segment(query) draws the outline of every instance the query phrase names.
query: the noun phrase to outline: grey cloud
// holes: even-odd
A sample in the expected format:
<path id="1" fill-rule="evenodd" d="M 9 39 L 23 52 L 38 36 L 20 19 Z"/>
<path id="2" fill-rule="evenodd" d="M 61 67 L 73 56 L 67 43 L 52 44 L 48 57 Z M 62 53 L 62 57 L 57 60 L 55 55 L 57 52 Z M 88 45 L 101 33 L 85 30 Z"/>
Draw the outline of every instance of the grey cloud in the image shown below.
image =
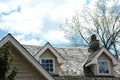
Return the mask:
<path id="1" fill-rule="evenodd" d="M 2 16 L 3 15 L 7 16 L 15 12 L 20 12 L 21 11 L 21 7 L 19 5 L 16 9 L 12 10 L 11 10 L 8 12 L 1 12 L 0 15 Z"/>

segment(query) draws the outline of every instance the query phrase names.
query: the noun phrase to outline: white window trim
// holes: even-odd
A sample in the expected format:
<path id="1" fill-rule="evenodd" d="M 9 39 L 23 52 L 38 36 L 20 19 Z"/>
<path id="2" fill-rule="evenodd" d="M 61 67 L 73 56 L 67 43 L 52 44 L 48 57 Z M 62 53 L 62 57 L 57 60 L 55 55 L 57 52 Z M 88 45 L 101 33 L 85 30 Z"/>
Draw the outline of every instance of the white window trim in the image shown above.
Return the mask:
<path id="1" fill-rule="evenodd" d="M 49 73 L 54 74 L 55 72 L 55 62 L 54 58 L 41 58 L 40 60 L 40 64 L 42 64 L 42 59 L 52 59 L 53 61 L 53 72 L 49 72 L 48 70 Z"/>
<path id="2" fill-rule="evenodd" d="M 97 69 L 98 75 L 111 75 L 110 62 L 107 60 L 98 60 L 97 65 Z M 109 73 L 99 73 L 99 66 L 98 62 L 107 62 L 108 63 L 108 67 Z"/>

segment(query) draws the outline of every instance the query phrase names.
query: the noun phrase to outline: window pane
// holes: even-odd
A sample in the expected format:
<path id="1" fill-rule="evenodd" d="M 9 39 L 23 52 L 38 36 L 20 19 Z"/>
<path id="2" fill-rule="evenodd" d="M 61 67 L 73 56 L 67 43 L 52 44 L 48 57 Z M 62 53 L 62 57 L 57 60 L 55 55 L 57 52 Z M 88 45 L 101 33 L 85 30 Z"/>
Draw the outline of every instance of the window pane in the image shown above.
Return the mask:
<path id="1" fill-rule="evenodd" d="M 44 59 L 42 59 L 42 63 L 45 63 L 47 61 Z"/>
<path id="2" fill-rule="evenodd" d="M 45 64 L 40 64 L 44 67 L 45 67 Z"/>
<path id="3" fill-rule="evenodd" d="M 46 63 L 49 63 L 49 60 L 46 60 Z"/>
<path id="4" fill-rule="evenodd" d="M 53 68 L 50 68 L 50 72 L 53 72 Z"/>
<path id="5" fill-rule="evenodd" d="M 108 62 L 98 62 L 99 69 L 99 73 L 109 73 Z"/>
<path id="6" fill-rule="evenodd" d="M 53 64 L 50 64 L 50 67 L 53 67 Z"/>
<path id="7" fill-rule="evenodd" d="M 53 63 L 53 60 L 50 60 L 50 63 Z"/>
<path id="8" fill-rule="evenodd" d="M 46 64 L 46 67 L 49 67 L 49 64 Z"/>
<path id="9" fill-rule="evenodd" d="M 48 71 L 51 69 L 47 68 L 45 69 Z"/>

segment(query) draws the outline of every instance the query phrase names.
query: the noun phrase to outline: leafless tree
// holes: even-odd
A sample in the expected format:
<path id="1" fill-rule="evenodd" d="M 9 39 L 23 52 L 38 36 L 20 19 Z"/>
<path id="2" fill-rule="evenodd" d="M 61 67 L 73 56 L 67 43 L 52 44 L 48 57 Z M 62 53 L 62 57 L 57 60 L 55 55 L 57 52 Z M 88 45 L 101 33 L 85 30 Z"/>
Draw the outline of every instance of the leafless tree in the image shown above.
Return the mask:
<path id="1" fill-rule="evenodd" d="M 100 45 L 103 46 L 109 50 L 115 53 L 113 54 L 118 57 L 120 50 L 119 52 L 120 44 L 120 14 L 119 10 L 120 6 L 118 1 L 114 0 L 101 0 L 100 2 L 96 2 L 96 6 L 92 9 L 88 7 L 84 7 L 83 11 L 81 12 L 83 13 L 78 13 L 74 16 L 73 16 L 71 20 L 67 20 L 65 25 L 61 27 L 63 28 L 62 29 L 66 34 L 66 36 L 70 38 L 75 38 L 72 36 L 77 36 L 79 35 L 83 40 L 86 44 L 85 45 L 89 46 L 89 42 L 90 42 L 89 36 L 93 34 L 96 34 L 100 42 Z M 112 1 L 113 4 L 109 6 L 108 6 L 110 1 Z M 81 45 L 81 43 L 78 43 L 80 46 L 83 45 L 83 41 Z M 77 38 L 78 39 L 73 41 L 75 41 L 74 43 L 76 44 L 76 41 L 79 39 Z"/>

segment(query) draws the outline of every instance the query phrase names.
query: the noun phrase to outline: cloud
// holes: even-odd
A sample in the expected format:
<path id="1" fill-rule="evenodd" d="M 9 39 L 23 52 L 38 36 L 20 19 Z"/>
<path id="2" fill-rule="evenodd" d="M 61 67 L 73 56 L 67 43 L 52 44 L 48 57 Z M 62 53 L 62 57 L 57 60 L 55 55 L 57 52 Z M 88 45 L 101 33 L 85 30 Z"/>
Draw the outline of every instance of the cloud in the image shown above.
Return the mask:
<path id="1" fill-rule="evenodd" d="M 26 34 L 24 35 L 29 34 L 40 34 L 41 33 L 40 28 L 40 27 L 42 24 L 41 18 L 40 20 L 37 16 L 34 16 L 39 14 L 31 13 L 33 9 L 31 8 L 26 8 L 28 9 L 24 8 L 21 12 L 16 12 L 12 13 L 7 16 L 3 16 L 2 19 L 3 17 L 4 22 L 0 24 L 0 26 L 1 24 L 0 29 L 13 33 L 15 33 Z"/>
<path id="2" fill-rule="evenodd" d="M 34 45 L 42 45 L 46 42 L 44 40 L 40 40 L 33 37 L 30 38 L 29 36 L 27 37 L 24 35 L 14 35 L 17 40 L 21 43 L 23 44 Z M 29 37 L 29 38 L 28 39 L 28 37 Z"/>
<path id="3" fill-rule="evenodd" d="M 56 44 L 61 43 L 59 44 L 64 43 L 69 43 L 69 40 L 68 40 L 64 38 L 65 34 L 63 32 L 56 30 L 58 31 L 51 31 L 45 34 L 46 35 L 42 37 L 47 41 L 51 41 L 49 42 Z"/>
<path id="4" fill-rule="evenodd" d="M 83 5 L 84 5 L 86 1 L 84 0 L 59 0 L 61 1 L 55 0 L 18 0 L 11 0 L 13 1 L 7 0 L 0 0 L 0 14 L 5 14 L 3 15 L 2 16 L 3 22 L 0 23 L 0 29 L 4 31 L 12 33 L 16 38 L 16 39 L 22 43 L 33 44 L 41 44 L 45 42 L 45 40 L 50 42 L 54 42 L 55 44 L 65 42 L 63 43 L 68 43 L 69 41 L 64 37 L 64 33 L 59 30 L 58 29 L 59 26 L 65 22 L 65 19 L 73 15 L 76 10 L 80 10 Z M 25 39 L 28 38 L 30 39 Z"/>

